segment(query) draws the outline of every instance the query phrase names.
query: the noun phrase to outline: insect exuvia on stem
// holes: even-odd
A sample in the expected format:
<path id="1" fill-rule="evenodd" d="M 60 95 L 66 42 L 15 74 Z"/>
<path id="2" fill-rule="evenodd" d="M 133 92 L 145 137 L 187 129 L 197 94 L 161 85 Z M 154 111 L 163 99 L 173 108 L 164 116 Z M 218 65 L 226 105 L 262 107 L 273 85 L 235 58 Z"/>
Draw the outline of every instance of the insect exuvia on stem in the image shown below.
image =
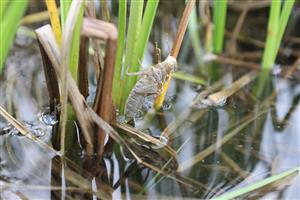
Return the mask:
<path id="1" fill-rule="evenodd" d="M 140 72 L 132 73 L 126 73 L 129 75 L 137 75 L 141 76 L 131 91 L 126 102 L 125 109 L 125 115 L 127 121 L 137 116 L 138 112 L 140 112 L 142 108 L 145 98 L 150 95 L 160 95 L 164 83 L 167 79 L 170 73 L 174 71 L 176 67 L 177 63 L 176 58 L 172 56 L 168 56 L 164 61 L 153 66 Z"/>

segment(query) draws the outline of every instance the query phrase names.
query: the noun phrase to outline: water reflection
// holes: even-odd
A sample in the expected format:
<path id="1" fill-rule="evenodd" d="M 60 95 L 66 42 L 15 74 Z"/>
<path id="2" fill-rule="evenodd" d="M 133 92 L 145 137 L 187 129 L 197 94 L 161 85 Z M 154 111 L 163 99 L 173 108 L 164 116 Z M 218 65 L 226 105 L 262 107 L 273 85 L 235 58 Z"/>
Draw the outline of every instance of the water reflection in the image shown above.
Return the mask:
<path id="1" fill-rule="evenodd" d="M 299 153 L 300 137 L 299 132 L 300 128 L 299 121 L 300 112 L 299 103 L 300 86 L 280 79 L 273 79 L 273 86 L 277 94 L 273 99 L 256 103 L 249 96 L 249 91 L 239 92 L 222 107 L 188 108 L 192 100 L 197 94 L 188 83 L 180 81 L 172 81 L 170 96 L 175 96 L 172 106 L 165 109 L 146 127 L 149 133 L 159 136 L 166 126 L 181 116 L 183 118 L 176 121 L 175 125 L 170 131 L 168 143 L 178 153 L 179 169 L 177 173 L 172 173 L 168 176 L 164 176 L 147 168 L 141 163 L 137 163 L 134 159 L 124 156 L 124 149 L 115 143 L 110 143 L 112 151 L 102 158 L 83 156 L 79 136 L 67 152 L 68 157 L 64 159 L 60 157 L 58 152 L 40 146 L 29 138 L 12 133 L 2 118 L 0 122 L 1 128 L 0 140 L 1 156 L 0 184 L 3 189 L 2 197 L 6 199 L 27 198 L 57 199 L 68 198 L 90 199 L 104 196 L 108 198 L 161 198 L 174 197 L 207 198 L 215 197 L 225 192 L 234 190 L 256 182 L 273 174 L 279 173 L 300 165 Z M 39 116 L 36 112 L 39 104 L 29 104 L 29 108 L 34 106 L 34 120 L 27 122 L 27 128 L 33 132 L 39 130 L 38 134 L 34 134 L 51 147 L 52 127 L 58 121 L 51 115 L 45 115 Z M 268 199 L 281 198 L 298 198 L 300 195 L 297 189 L 300 185 L 299 175 L 289 187 L 277 187 L 251 194 Z M 148 161 L 159 160 L 160 156 L 155 153 Z M 28 101 L 35 102 L 30 97 Z"/>

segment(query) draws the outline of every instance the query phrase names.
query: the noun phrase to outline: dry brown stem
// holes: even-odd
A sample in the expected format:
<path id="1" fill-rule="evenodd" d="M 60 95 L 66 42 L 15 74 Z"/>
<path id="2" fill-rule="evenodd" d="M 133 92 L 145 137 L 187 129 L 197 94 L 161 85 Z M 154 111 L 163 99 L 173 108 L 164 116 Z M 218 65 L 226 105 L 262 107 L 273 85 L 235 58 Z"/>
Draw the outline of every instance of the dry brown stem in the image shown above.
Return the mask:
<path id="1" fill-rule="evenodd" d="M 97 92 L 95 104 L 95 109 L 101 118 L 110 124 L 112 117 L 112 113 L 115 112 L 112 106 L 112 85 L 114 72 L 116 52 L 117 48 L 117 29 L 113 24 L 95 19 L 90 18 L 88 19 L 84 19 L 82 29 L 82 35 L 88 37 L 104 40 L 106 43 L 106 54 L 104 63 L 103 80 L 101 84 L 101 80 L 98 80 Z M 100 129 L 97 135 L 98 140 L 98 154 L 102 155 L 104 148 L 104 143 L 105 135 L 103 131 Z"/>

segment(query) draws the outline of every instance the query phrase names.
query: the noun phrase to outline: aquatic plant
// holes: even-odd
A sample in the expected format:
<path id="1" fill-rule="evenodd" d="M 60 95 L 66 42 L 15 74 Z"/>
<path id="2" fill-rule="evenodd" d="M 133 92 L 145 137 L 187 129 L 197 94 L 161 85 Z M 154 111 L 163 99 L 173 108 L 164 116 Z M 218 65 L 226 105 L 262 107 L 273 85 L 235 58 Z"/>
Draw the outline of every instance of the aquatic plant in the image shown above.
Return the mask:
<path id="1" fill-rule="evenodd" d="M 26 9 L 28 1 L 26 0 L 22 1 L 14 0 L 11 1 L 7 0 L 2 0 L 4 1 L 0 1 L 0 29 L 1 43 L 0 50 L 1 48 L 0 55 L 0 73 L 1 73 L 5 63 L 6 58 L 11 47 L 13 43 L 14 37 L 16 33 L 18 27 L 18 23 L 23 15 Z"/>

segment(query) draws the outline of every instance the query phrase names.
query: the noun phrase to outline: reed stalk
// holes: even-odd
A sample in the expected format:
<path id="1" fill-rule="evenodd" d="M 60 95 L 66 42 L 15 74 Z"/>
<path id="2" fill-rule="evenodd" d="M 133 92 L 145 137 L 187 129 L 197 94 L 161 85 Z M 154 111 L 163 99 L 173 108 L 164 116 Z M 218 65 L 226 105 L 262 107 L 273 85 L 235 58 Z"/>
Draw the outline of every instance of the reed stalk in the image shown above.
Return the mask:
<path id="1" fill-rule="evenodd" d="M 120 70 L 120 65 L 117 66 L 117 72 L 118 74 L 115 78 L 119 76 L 121 77 L 119 82 L 121 87 L 118 91 L 121 98 L 116 98 L 117 94 L 114 95 L 114 99 L 117 99 L 117 107 L 119 107 L 120 113 L 124 115 L 126 101 L 132 88 L 133 88 L 137 80 L 137 76 L 128 76 L 126 73 L 127 69 L 132 72 L 140 71 L 141 68 L 140 63 L 143 59 L 144 54 L 147 43 L 148 42 L 158 4 L 159 0 L 154 0 L 152 1 L 148 1 L 143 15 L 143 9 L 144 1 L 131 1 L 130 10 L 129 23 L 127 37 L 125 56 L 125 62 L 123 66 L 122 70 Z M 121 56 L 119 54 L 118 62 L 120 62 Z M 116 93 L 116 88 L 114 92 Z"/>
<path id="2" fill-rule="evenodd" d="M 189 20 L 189 18 L 193 10 L 193 8 L 195 4 L 195 0 L 189 0 L 189 1 L 186 6 L 182 17 L 179 25 L 177 33 L 174 40 L 173 46 L 171 52 L 171 56 L 177 58 L 183 39 L 184 35 L 186 31 Z M 162 105 L 164 100 L 172 78 L 172 74 L 170 74 L 168 80 L 164 83 L 162 92 L 155 100 L 154 107 L 156 110 L 160 109 Z"/>
<path id="3" fill-rule="evenodd" d="M 267 178 L 260 181 L 258 181 L 250 185 L 236 190 L 231 192 L 228 192 L 218 197 L 214 198 L 216 200 L 224 200 L 235 199 L 242 196 L 243 195 L 249 194 L 250 192 L 254 192 L 267 186 L 274 183 L 278 183 L 280 181 L 285 180 L 285 182 L 287 182 L 286 180 L 295 177 L 300 171 L 300 166 L 296 166 L 296 167 L 278 174 L 272 176 Z"/>
<path id="4" fill-rule="evenodd" d="M 114 75 L 113 84 L 113 100 L 114 104 L 118 109 L 120 105 L 121 96 L 120 94 L 121 82 L 122 67 L 123 61 L 123 53 L 125 45 L 125 40 L 126 24 L 127 0 L 124 0 L 119 2 L 118 21 L 118 46 L 116 58 L 116 62 Z"/>
<path id="5" fill-rule="evenodd" d="M 121 97 L 120 112 L 122 114 L 124 114 L 125 105 L 127 98 L 128 95 L 126 94 L 132 88 L 129 88 L 129 82 L 130 78 L 128 78 L 126 74 L 125 76 L 126 70 L 127 69 L 132 70 L 132 65 L 135 54 L 135 47 L 138 35 L 141 26 L 143 7 L 144 1 L 143 0 L 139 1 L 131 1 L 130 6 L 130 12 L 128 28 L 126 43 L 125 58 L 125 63 L 124 61 L 123 69 L 121 75 L 121 79 L 122 87 L 118 89 Z"/>
<path id="6" fill-rule="evenodd" d="M 262 67 L 264 69 L 270 69 L 274 63 L 274 54 L 276 54 L 276 52 L 274 51 L 278 34 L 278 30 L 280 14 L 281 1 L 272 1 L 270 9 L 270 15 L 268 25 L 268 29 L 266 42 L 263 56 Z"/>
<path id="7" fill-rule="evenodd" d="M 271 3 L 270 14 L 268 25 L 268 32 L 264 51 L 263 55 L 262 68 L 267 70 L 271 69 L 273 64 L 274 64 L 277 54 L 279 50 L 281 41 L 285 30 L 287 25 L 288 20 L 295 2 L 294 0 L 288 0 L 290 1 L 285 1 L 282 10 L 281 9 L 282 3 L 284 2 L 278 1 L 272 1 Z"/>
<path id="8" fill-rule="evenodd" d="M 227 8 L 227 0 L 216 0 L 214 1 L 213 14 L 214 29 L 213 32 L 213 52 L 216 53 L 221 53 L 223 48 L 224 34 L 226 18 Z"/>

